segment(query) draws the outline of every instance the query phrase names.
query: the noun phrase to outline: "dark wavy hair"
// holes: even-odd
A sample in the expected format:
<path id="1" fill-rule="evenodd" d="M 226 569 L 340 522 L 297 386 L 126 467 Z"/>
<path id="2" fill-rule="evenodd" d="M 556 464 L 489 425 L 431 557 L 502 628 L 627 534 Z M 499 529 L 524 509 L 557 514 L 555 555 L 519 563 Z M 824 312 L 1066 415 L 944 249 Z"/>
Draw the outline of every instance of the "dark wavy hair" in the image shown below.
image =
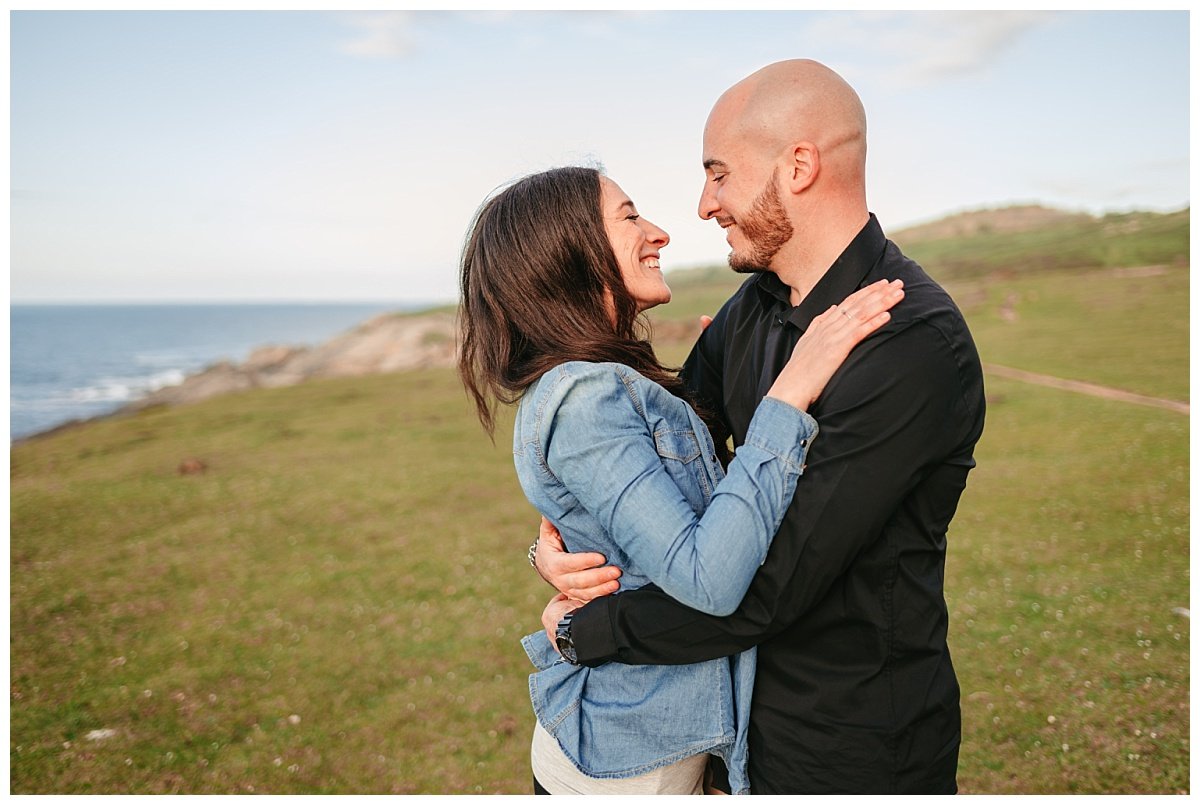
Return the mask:
<path id="1" fill-rule="evenodd" d="M 562 167 L 523 177 L 486 201 L 474 217 L 465 242 L 461 264 L 461 298 L 458 317 L 459 373 L 487 433 L 494 436 L 496 403 L 513 404 L 545 371 L 571 360 L 623 363 L 696 406 L 675 371 L 660 364 L 648 339 L 649 327 L 623 282 L 620 267 L 604 227 L 601 209 L 601 171 L 586 167 Z M 714 435 L 725 430 L 711 414 L 697 406 L 697 411 Z M 724 459 L 724 439 L 717 444 Z"/>

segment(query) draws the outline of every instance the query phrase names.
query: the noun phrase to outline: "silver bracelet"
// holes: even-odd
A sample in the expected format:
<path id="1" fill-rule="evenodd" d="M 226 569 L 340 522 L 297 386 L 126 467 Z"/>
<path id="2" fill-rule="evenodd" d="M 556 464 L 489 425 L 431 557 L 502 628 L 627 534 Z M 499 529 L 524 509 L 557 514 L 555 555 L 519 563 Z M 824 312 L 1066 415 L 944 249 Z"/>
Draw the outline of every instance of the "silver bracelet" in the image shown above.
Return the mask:
<path id="1" fill-rule="evenodd" d="M 536 553 L 538 545 L 538 539 L 535 539 L 534 543 L 528 548 L 527 556 L 530 566 L 536 570 Z"/>

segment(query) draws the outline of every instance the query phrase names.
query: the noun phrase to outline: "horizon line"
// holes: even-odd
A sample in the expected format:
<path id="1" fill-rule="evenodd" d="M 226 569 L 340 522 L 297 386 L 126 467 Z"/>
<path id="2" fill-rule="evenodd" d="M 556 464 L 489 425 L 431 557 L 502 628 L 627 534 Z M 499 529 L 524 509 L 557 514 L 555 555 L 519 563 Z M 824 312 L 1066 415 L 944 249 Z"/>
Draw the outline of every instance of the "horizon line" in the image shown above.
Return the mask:
<path id="1" fill-rule="evenodd" d="M 57 299 L 32 298 L 28 299 L 10 299 L 9 306 L 182 306 L 235 305 L 306 305 L 401 306 L 449 304 L 458 300 L 434 298 L 426 299 L 335 299 L 237 298 L 161 299 L 115 299 L 109 298 L 85 299 Z"/>

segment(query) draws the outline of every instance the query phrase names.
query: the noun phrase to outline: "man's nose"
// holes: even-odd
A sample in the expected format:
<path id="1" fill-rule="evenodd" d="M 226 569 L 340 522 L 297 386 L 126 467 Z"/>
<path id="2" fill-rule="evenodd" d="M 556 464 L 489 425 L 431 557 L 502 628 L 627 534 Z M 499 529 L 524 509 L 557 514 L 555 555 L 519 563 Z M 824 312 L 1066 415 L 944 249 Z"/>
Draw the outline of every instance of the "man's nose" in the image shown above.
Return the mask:
<path id="1" fill-rule="evenodd" d="M 706 179 L 700 198 L 698 208 L 698 214 L 701 219 L 706 220 L 713 218 L 720 209 L 715 197 L 715 192 L 714 183 Z"/>

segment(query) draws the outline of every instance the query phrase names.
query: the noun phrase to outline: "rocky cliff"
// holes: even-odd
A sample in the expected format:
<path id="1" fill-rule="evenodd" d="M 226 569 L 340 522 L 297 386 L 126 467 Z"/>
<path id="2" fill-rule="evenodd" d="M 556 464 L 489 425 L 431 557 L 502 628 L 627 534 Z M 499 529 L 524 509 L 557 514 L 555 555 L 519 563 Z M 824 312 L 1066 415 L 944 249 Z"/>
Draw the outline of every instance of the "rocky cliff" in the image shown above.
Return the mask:
<path id="1" fill-rule="evenodd" d="M 173 405 L 195 402 L 222 394 L 255 388 L 293 385 L 311 378 L 343 377 L 451 365 L 455 358 L 454 315 L 448 312 L 431 312 L 417 315 L 389 314 L 378 316 L 316 347 L 266 346 L 257 349 L 241 364 L 222 361 L 186 378 L 182 384 L 163 388 L 126 405 L 121 411 L 131 411 L 162 404 Z"/>

